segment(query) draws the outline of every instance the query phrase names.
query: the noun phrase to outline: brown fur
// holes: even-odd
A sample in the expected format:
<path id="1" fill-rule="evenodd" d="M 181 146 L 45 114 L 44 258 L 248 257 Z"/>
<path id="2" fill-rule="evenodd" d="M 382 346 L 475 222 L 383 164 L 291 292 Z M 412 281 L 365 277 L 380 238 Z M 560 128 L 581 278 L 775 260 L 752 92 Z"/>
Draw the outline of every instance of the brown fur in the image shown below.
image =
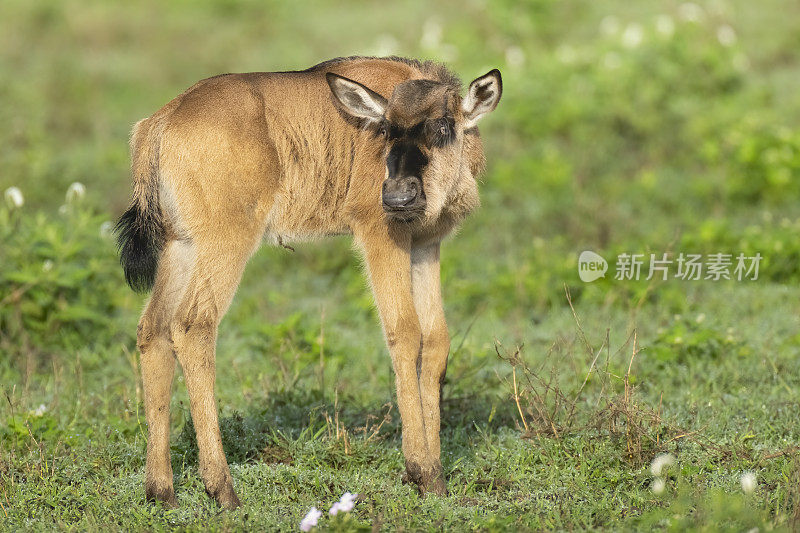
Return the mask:
<path id="1" fill-rule="evenodd" d="M 439 253 L 440 242 L 479 204 L 475 178 L 484 167 L 482 144 L 475 128 L 465 133 L 459 80 L 440 65 L 396 58 L 352 58 L 331 60 L 301 72 L 230 74 L 202 80 L 134 128 L 131 141 L 134 188 L 133 208 L 151 210 L 153 223 L 163 226 L 156 244 L 160 252 L 152 295 L 139 324 L 138 343 L 141 355 L 148 437 L 145 490 L 147 497 L 175 505 L 169 450 L 169 404 L 176 357 L 184 371 L 199 448 L 199 469 L 208 493 L 226 508 L 239 505 L 221 444 L 214 393 L 216 327 L 230 305 L 246 263 L 265 237 L 274 243 L 351 233 L 364 257 L 397 378 L 397 397 L 403 425 L 403 449 L 409 477 L 425 492 L 445 493 L 440 457 L 439 428 L 440 383 L 444 375 L 450 342 L 440 294 Z M 422 178 L 426 200 L 423 214 L 404 222 L 387 215 L 381 203 L 381 188 L 386 176 L 387 141 L 362 121 L 355 128 L 325 82 L 328 71 L 363 84 L 388 101 L 387 119 L 404 127 L 449 113 L 456 120 L 455 142 L 441 149 L 422 148 L 430 161 Z"/>

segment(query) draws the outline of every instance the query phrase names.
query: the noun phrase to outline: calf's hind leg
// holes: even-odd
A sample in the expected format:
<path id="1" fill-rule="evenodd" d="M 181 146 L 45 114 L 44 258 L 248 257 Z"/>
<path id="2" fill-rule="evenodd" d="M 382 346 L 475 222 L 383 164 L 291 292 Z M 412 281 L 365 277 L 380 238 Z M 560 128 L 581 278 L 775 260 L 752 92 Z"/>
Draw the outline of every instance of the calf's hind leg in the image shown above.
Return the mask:
<path id="1" fill-rule="evenodd" d="M 177 504 L 174 494 L 169 442 L 170 432 L 170 406 L 171 388 L 174 374 L 175 360 L 169 332 L 169 322 L 176 309 L 173 303 L 178 299 L 185 284 L 183 272 L 190 266 L 186 259 L 185 246 L 173 241 L 167 245 L 160 262 L 152 295 L 139 322 L 137 342 L 140 352 L 145 405 L 145 412 L 148 429 L 145 488 L 146 498 L 151 501 L 161 501 L 170 506 Z"/>
<path id="2" fill-rule="evenodd" d="M 171 323 L 171 337 L 178 360 L 182 367 L 190 400 L 190 410 L 196 433 L 199 455 L 199 471 L 207 492 L 224 508 L 234 508 L 241 505 L 232 485 L 232 480 L 222 445 L 214 390 L 215 380 L 215 348 L 218 325 L 229 305 L 239 283 L 244 266 L 252 249 L 240 250 L 195 244 L 196 255 L 190 279 Z"/>

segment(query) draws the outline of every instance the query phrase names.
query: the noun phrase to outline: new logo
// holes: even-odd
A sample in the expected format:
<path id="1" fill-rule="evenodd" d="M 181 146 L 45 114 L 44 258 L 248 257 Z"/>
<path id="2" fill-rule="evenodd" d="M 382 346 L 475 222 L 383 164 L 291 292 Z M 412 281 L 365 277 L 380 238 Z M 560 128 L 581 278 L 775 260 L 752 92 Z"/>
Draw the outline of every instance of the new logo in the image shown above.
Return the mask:
<path id="1" fill-rule="evenodd" d="M 582 252 L 579 257 L 578 264 L 578 272 L 580 279 L 584 282 L 592 282 L 602 277 L 605 277 L 605 274 L 608 269 L 608 264 L 605 259 L 596 253 L 588 250 Z"/>

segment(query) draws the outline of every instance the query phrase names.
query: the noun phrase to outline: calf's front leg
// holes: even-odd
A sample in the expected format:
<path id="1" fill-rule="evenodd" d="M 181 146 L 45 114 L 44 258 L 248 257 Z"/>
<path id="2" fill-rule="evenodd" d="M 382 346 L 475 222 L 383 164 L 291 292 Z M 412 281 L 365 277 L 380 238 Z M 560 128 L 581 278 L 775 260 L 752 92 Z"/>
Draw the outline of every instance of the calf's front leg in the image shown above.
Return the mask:
<path id="1" fill-rule="evenodd" d="M 440 460 L 440 411 L 441 389 L 445 374 L 450 345 L 450 339 L 443 308 L 440 287 L 440 243 L 434 243 L 426 246 L 413 248 L 411 254 L 411 271 L 413 299 L 421 329 L 422 342 L 419 375 L 420 391 L 427 445 L 434 463 L 434 476 L 429 480 L 427 490 L 442 495 L 447 493 L 445 481 Z"/>
<path id="2" fill-rule="evenodd" d="M 401 233 L 393 234 L 391 228 L 381 227 L 357 236 L 363 249 L 370 280 L 396 377 L 397 400 L 402 422 L 402 446 L 408 478 L 419 486 L 424 495 L 432 485 L 432 481 L 440 476 L 441 470 L 437 459 L 433 457 L 428 448 L 417 369 L 421 343 L 421 331 L 412 296 L 411 283 L 410 236 Z"/>

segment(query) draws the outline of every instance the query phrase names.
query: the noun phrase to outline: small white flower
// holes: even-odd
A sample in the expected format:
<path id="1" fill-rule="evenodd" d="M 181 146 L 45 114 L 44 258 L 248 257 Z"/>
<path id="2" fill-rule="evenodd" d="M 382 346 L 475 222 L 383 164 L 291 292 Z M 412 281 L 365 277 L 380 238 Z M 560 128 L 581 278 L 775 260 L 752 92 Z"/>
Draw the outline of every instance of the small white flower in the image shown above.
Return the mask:
<path id="1" fill-rule="evenodd" d="M 692 2 L 688 2 L 681 4 L 678 8 L 678 15 L 682 20 L 690 22 L 698 22 L 704 17 L 704 11 L 700 6 Z"/>
<path id="2" fill-rule="evenodd" d="M 12 186 L 5 190 L 4 196 L 7 204 L 11 209 L 20 208 L 24 205 L 24 198 L 22 193 L 20 189 L 16 187 Z"/>
<path id="3" fill-rule="evenodd" d="M 755 473 L 751 472 L 746 472 L 741 475 L 740 482 L 743 491 L 747 494 L 752 493 L 755 489 L 757 485 L 757 481 Z"/>
<path id="4" fill-rule="evenodd" d="M 505 52 L 505 59 L 507 64 L 511 67 L 517 68 L 522 66 L 525 61 L 525 56 L 523 50 L 518 46 L 512 46 L 507 48 Z"/>
<path id="5" fill-rule="evenodd" d="M 695 320 L 697 324 L 700 324 L 705 321 L 706 317 L 707 316 L 703 313 L 699 313 L 701 314 L 698 314 Z"/>
<path id="6" fill-rule="evenodd" d="M 657 16 L 656 21 L 656 30 L 662 35 L 666 37 L 671 37 L 674 33 L 675 29 L 675 25 L 673 19 L 669 15 L 663 14 Z"/>
<path id="7" fill-rule="evenodd" d="M 717 30 L 717 38 L 721 45 L 728 47 L 733 46 L 735 43 L 737 38 L 734 30 L 731 26 L 727 25 L 721 25 Z"/>
<path id="8" fill-rule="evenodd" d="M 34 416 L 39 417 L 43 416 L 46 412 L 47 408 L 44 404 L 40 404 L 35 410 L 30 412 L 30 414 Z"/>
<path id="9" fill-rule="evenodd" d="M 68 210 L 68 206 L 66 205 L 61 205 L 58 210 L 59 214 L 63 215 L 67 214 Z"/>
<path id="10" fill-rule="evenodd" d="M 657 455 L 652 462 L 650 468 L 652 475 L 657 477 L 662 475 L 663 469 L 670 466 L 675 463 L 675 458 L 672 454 L 666 453 Z"/>
<path id="11" fill-rule="evenodd" d="M 66 194 L 66 203 L 70 204 L 80 200 L 85 196 L 86 191 L 85 187 L 82 183 L 78 182 L 73 182 L 68 188 Z"/>
<path id="12" fill-rule="evenodd" d="M 603 18 L 600 23 L 600 30 L 602 34 L 607 35 L 613 35 L 619 32 L 620 28 L 620 24 L 618 19 L 614 15 L 610 15 Z"/>
<path id="13" fill-rule="evenodd" d="M 651 489 L 654 494 L 659 495 L 663 493 L 665 489 L 665 482 L 662 478 L 658 477 L 652 482 Z"/>
<path id="14" fill-rule="evenodd" d="M 342 496 L 339 501 L 341 510 L 347 512 L 351 511 L 353 507 L 358 496 L 358 494 L 353 494 L 349 492 L 345 492 Z"/>
<path id="15" fill-rule="evenodd" d="M 350 512 L 354 506 L 356 500 L 359 494 L 353 494 L 349 492 L 345 492 L 341 497 L 339 501 L 333 504 L 329 512 L 330 515 L 334 516 L 341 512 Z"/>
<path id="16" fill-rule="evenodd" d="M 316 507 L 312 507 L 307 514 L 303 519 L 300 524 L 300 530 L 306 532 L 310 531 L 313 527 L 317 526 L 318 520 L 322 515 L 322 511 L 319 511 Z"/>
<path id="17" fill-rule="evenodd" d="M 628 48 L 634 48 L 638 46 L 642 43 L 644 35 L 643 29 L 641 25 L 637 23 L 631 23 L 626 28 L 622 36 L 622 44 Z"/>
<path id="18" fill-rule="evenodd" d="M 43 262 L 42 267 L 43 272 L 49 272 L 53 269 L 54 263 L 53 265 L 53 261 L 48 259 Z"/>

